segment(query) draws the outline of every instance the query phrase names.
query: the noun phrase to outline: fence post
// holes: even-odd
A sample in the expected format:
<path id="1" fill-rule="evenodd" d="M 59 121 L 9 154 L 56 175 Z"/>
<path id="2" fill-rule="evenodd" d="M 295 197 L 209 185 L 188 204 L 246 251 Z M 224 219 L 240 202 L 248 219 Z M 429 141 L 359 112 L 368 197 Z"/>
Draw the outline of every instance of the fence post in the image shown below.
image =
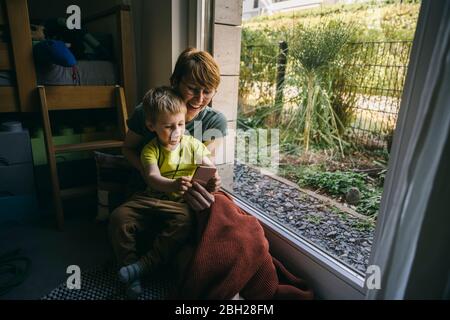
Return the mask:
<path id="1" fill-rule="evenodd" d="M 276 88 L 275 105 L 277 106 L 281 106 L 283 101 L 283 91 L 285 78 L 287 59 L 288 50 L 288 46 L 286 41 L 281 41 L 279 44 L 279 51 L 277 65 Z"/>

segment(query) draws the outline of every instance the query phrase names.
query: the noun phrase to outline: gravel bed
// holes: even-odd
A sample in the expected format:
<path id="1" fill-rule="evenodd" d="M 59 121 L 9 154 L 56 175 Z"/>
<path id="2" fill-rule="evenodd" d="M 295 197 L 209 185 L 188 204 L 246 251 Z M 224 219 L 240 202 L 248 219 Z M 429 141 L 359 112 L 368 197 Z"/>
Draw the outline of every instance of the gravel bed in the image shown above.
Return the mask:
<path id="1" fill-rule="evenodd" d="M 374 227 L 360 219 L 332 207 L 315 198 L 308 195 L 293 187 L 271 178 L 263 175 L 258 170 L 236 162 L 234 169 L 233 193 L 247 202 L 260 209 L 288 228 L 307 240 L 313 243 L 326 252 L 342 261 L 347 265 L 362 273 L 366 271 L 374 234 Z"/>

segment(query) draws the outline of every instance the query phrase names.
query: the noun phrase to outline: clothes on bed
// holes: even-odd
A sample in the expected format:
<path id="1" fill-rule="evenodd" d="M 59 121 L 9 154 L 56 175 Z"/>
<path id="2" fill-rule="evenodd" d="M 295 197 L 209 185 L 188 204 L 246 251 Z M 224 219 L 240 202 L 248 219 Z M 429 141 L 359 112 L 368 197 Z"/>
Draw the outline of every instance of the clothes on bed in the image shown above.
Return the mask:
<path id="1" fill-rule="evenodd" d="M 69 49 L 64 42 L 56 40 L 44 40 L 40 41 L 33 45 L 33 54 L 35 62 L 38 66 L 55 64 L 56 65 L 66 67 L 72 67 L 76 65 L 77 61 L 75 57 Z"/>
<path id="2" fill-rule="evenodd" d="M 84 28 L 80 29 L 67 29 L 65 18 L 57 18 L 55 19 L 48 19 L 44 24 L 45 29 L 44 30 L 46 39 L 59 40 L 69 44 L 70 46 L 70 50 L 77 60 L 112 60 L 113 54 L 112 35 L 103 33 L 89 33 L 87 29 Z"/>
<path id="3" fill-rule="evenodd" d="M 59 66 L 54 64 L 40 66 L 36 66 L 37 83 L 41 85 L 114 85 L 118 84 L 118 78 L 116 69 L 113 63 L 106 61 L 78 61 L 76 68 Z M 16 86 L 16 81 L 14 72 L 10 71 L 0 71 L 0 86 Z"/>
<path id="4" fill-rule="evenodd" d="M 114 85 L 118 83 L 118 78 L 115 66 L 112 62 L 106 61 L 78 61 L 76 69 L 69 67 L 65 67 L 53 64 L 49 65 L 37 65 L 36 67 L 38 84 L 45 85 Z"/>
<path id="5" fill-rule="evenodd" d="M 0 86 L 15 86 L 16 84 L 15 76 L 14 72 L 8 71 L 0 71 Z"/>
<path id="6" fill-rule="evenodd" d="M 113 38 L 111 34 L 103 33 L 89 33 L 86 29 L 76 30 L 78 29 L 68 30 L 65 24 L 65 19 L 59 18 L 55 19 L 49 19 L 44 22 L 39 22 L 39 25 L 33 25 L 34 29 L 39 28 L 39 36 L 35 36 L 33 43 L 33 52 L 37 76 L 37 82 L 41 85 L 114 85 L 118 83 L 117 66 L 112 62 L 114 57 Z"/>

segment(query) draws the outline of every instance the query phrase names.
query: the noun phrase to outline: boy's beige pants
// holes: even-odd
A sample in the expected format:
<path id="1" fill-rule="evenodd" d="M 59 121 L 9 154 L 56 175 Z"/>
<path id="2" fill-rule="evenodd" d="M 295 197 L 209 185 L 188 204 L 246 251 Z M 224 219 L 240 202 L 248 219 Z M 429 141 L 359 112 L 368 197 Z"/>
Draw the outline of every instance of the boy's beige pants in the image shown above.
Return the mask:
<path id="1" fill-rule="evenodd" d="M 110 218 L 109 231 L 111 241 L 116 258 L 120 266 L 127 265 L 139 261 L 145 265 L 149 272 L 160 265 L 168 263 L 171 258 L 174 257 L 180 247 L 187 239 L 191 231 L 192 219 L 188 206 L 184 203 L 180 203 L 172 201 L 155 199 L 147 196 L 143 193 L 138 193 L 125 203 L 113 211 Z"/>

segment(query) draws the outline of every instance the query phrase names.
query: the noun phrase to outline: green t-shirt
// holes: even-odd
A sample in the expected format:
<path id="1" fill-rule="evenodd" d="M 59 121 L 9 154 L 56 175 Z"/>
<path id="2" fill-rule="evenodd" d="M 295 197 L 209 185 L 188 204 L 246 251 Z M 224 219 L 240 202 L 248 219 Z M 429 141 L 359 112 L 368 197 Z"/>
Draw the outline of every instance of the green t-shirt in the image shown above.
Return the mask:
<path id="1" fill-rule="evenodd" d="M 209 107 L 204 108 L 194 119 L 186 123 L 186 130 L 185 134 L 191 135 L 203 142 L 211 140 L 211 137 L 220 138 L 219 133 L 224 138 L 227 134 L 227 121 L 224 115 L 220 112 Z M 144 137 L 144 141 L 142 147 L 157 136 L 153 132 L 149 131 L 145 124 L 145 117 L 141 102 L 135 109 L 132 116 L 127 121 L 128 128 L 137 134 Z"/>
<path id="2" fill-rule="evenodd" d="M 198 165 L 202 164 L 202 158 L 210 155 L 210 152 L 203 143 L 191 136 L 184 135 L 176 149 L 173 150 L 169 150 L 160 145 L 157 138 L 152 139 L 149 143 L 144 146 L 141 153 L 141 162 L 144 168 L 151 164 L 157 164 L 162 176 L 169 179 L 176 179 L 182 176 L 193 176 Z M 167 198 L 170 200 L 178 201 L 182 196 L 178 193 L 173 193 L 167 194 L 155 190 L 148 186 L 147 191 L 148 195 L 152 197 L 162 199 Z"/>

